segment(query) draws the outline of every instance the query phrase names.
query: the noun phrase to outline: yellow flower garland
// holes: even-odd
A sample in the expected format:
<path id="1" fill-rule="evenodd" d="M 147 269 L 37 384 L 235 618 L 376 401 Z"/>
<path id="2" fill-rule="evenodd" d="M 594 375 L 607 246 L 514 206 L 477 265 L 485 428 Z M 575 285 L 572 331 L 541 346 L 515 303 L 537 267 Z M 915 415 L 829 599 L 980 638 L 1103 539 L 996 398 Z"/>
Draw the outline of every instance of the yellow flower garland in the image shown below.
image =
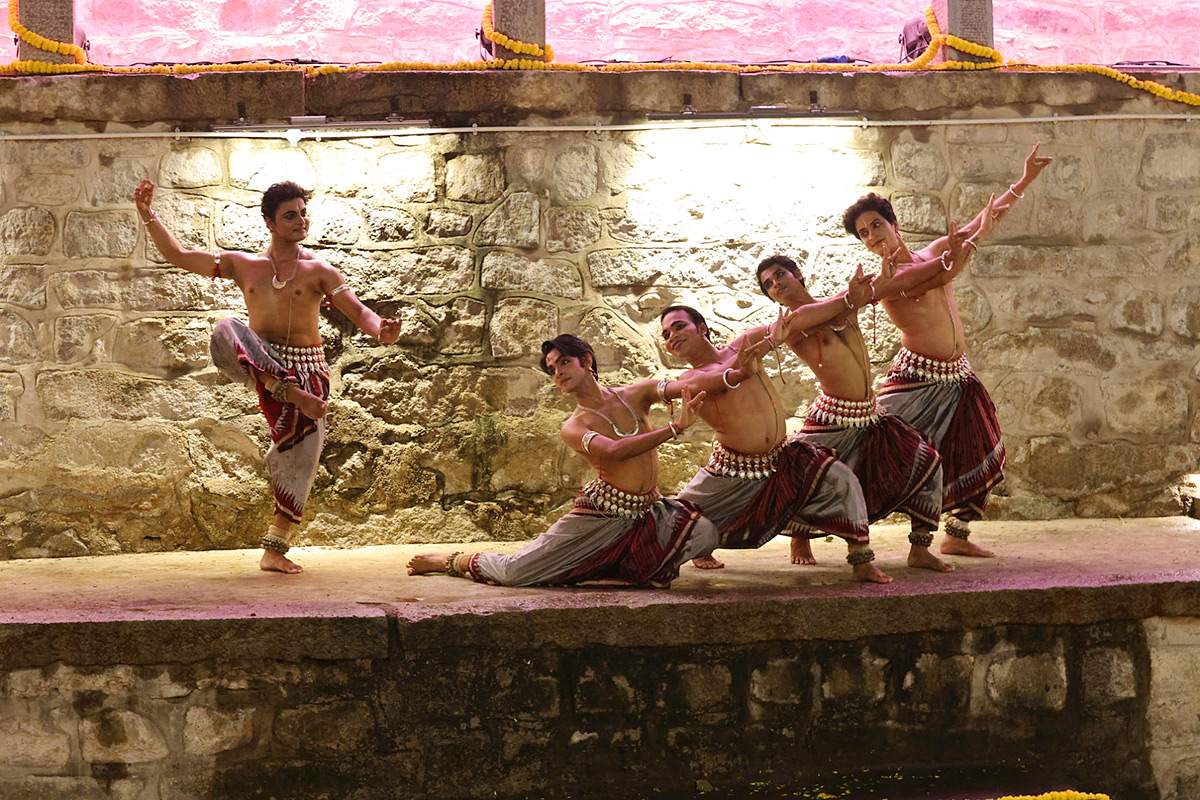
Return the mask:
<path id="1" fill-rule="evenodd" d="M 491 42 L 507 49 L 511 52 L 538 57 L 544 57 L 546 63 L 552 62 L 554 57 L 552 48 L 548 43 L 544 48 L 536 44 L 518 41 L 494 30 L 494 19 L 492 6 L 489 1 L 484 8 L 481 27 L 484 38 Z"/>
<path id="2" fill-rule="evenodd" d="M 543 70 L 593 72 L 622 72 L 676 70 L 741 73 L 788 72 L 868 72 L 934 70 L 996 70 L 1091 73 L 1124 83 L 1135 89 L 1148 92 L 1168 101 L 1200 106 L 1200 95 L 1170 88 L 1156 82 L 1142 80 L 1108 67 L 1091 64 L 1040 66 L 1012 60 L 1006 62 L 999 51 L 941 32 L 932 5 L 925 10 L 925 17 L 931 36 L 931 43 L 918 58 L 904 64 L 844 64 L 810 63 L 758 66 L 708 62 L 682 62 L 611 64 L 600 67 L 575 63 L 553 64 L 553 48 L 516 41 L 494 30 L 491 3 L 485 5 L 481 27 L 485 38 L 513 52 L 532 57 L 526 58 L 446 63 L 396 61 L 370 65 L 324 65 L 318 66 L 263 62 L 235 64 L 128 66 L 107 66 L 87 62 L 82 48 L 63 42 L 55 42 L 30 31 L 19 23 L 18 0 L 9 0 L 9 26 L 25 41 L 43 50 L 72 56 L 75 63 L 56 64 L 31 60 L 16 60 L 0 67 L 0 75 L 29 74 L 53 75 L 85 73 L 186 75 L 204 73 L 259 71 L 301 72 L 306 78 L 316 79 L 324 75 L 370 72 L 416 71 Z M 957 61 L 932 62 L 943 45 L 987 60 L 979 62 Z"/>

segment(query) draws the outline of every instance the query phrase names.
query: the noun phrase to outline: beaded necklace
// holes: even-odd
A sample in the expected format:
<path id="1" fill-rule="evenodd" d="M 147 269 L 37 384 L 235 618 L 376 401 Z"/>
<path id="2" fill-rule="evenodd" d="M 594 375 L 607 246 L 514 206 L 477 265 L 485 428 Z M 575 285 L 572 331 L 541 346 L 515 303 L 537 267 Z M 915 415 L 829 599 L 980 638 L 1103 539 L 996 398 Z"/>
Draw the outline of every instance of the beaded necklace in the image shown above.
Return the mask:
<path id="1" fill-rule="evenodd" d="M 640 421 L 637 415 L 632 408 L 619 392 L 613 392 L 635 420 L 635 425 L 633 431 L 622 431 L 610 417 L 598 410 L 580 405 L 580 409 L 597 415 L 609 423 L 613 430 L 614 434 L 617 438 L 625 438 L 636 435 L 640 432 Z"/>

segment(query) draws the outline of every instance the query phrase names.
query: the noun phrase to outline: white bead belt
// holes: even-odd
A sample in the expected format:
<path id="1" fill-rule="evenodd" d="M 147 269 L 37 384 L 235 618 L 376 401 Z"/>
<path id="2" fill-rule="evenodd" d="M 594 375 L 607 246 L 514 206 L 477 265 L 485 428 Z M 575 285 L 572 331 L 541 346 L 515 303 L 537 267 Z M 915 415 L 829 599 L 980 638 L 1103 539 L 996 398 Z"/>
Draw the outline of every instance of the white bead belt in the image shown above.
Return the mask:
<path id="1" fill-rule="evenodd" d="M 893 362 L 893 371 L 899 375 L 905 377 L 944 383 L 960 382 L 973 374 L 965 353 L 956 359 L 949 361 L 938 360 L 920 355 L 902 347 Z"/>
<path id="2" fill-rule="evenodd" d="M 746 454 L 728 449 L 719 442 L 714 442 L 712 454 L 706 468 L 712 473 L 726 477 L 734 477 L 746 479 L 757 479 L 769 477 L 775 472 L 779 455 L 783 447 L 783 442 L 765 454 Z"/>
<path id="3" fill-rule="evenodd" d="M 867 427 L 879 421 L 882 412 L 874 395 L 862 400 L 854 400 L 832 397 L 823 393 L 816 398 L 807 415 L 806 422 L 821 425 L 834 425 L 842 427 Z"/>
<path id="4" fill-rule="evenodd" d="M 663 498 L 657 487 L 646 493 L 637 494 L 626 492 L 600 479 L 596 478 L 583 487 L 575 502 L 576 507 L 588 508 L 613 516 L 634 519 L 643 516 L 648 509 Z"/>

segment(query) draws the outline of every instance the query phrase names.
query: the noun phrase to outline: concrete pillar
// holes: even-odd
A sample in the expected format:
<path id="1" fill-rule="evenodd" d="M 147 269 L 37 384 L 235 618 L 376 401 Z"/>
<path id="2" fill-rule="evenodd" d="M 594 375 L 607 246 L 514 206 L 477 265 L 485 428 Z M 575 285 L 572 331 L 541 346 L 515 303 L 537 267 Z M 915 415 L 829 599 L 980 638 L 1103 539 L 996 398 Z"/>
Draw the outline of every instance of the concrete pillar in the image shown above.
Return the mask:
<path id="1" fill-rule="evenodd" d="M 992 0 L 933 0 L 932 4 L 942 32 L 988 47 L 994 47 Z M 946 47 L 942 47 L 935 61 L 947 60 L 980 62 L 989 60 Z"/>
<path id="2" fill-rule="evenodd" d="M 545 0 L 492 0 L 494 30 L 514 40 L 544 46 L 546 41 L 545 32 Z M 494 55 L 498 58 L 508 60 L 516 58 L 530 59 L 534 57 L 513 52 L 495 44 Z"/>
<path id="3" fill-rule="evenodd" d="M 21 0 L 19 7 L 19 22 L 32 32 L 53 41 L 75 43 L 74 0 Z M 60 64 L 75 62 L 72 56 L 49 52 L 37 48 L 21 39 L 18 50 L 18 59 Z"/>

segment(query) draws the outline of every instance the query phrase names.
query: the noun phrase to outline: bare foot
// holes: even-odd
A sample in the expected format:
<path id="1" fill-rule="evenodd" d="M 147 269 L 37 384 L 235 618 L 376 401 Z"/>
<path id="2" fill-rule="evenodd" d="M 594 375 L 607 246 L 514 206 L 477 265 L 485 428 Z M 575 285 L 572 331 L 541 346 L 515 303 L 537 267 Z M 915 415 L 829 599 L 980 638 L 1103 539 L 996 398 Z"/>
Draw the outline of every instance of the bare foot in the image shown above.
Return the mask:
<path id="1" fill-rule="evenodd" d="M 995 552 L 979 546 L 967 539 L 962 539 L 948 535 L 943 538 L 939 549 L 942 554 L 949 554 L 983 558 L 990 558 L 995 557 Z"/>
<path id="2" fill-rule="evenodd" d="M 287 394 L 288 401 L 296 406 L 305 416 L 314 421 L 322 418 L 327 414 L 328 402 L 308 392 L 293 384 L 288 387 Z"/>
<path id="3" fill-rule="evenodd" d="M 911 545 L 907 561 L 908 566 L 914 568 L 922 568 L 944 573 L 954 571 L 955 567 L 943 561 L 935 556 L 928 547 Z"/>
<path id="4" fill-rule="evenodd" d="M 296 574 L 303 571 L 302 567 L 289 559 L 283 554 L 273 550 L 264 550 L 262 558 L 260 560 L 260 569 L 267 571 L 275 571 L 287 574 Z"/>
<path id="5" fill-rule="evenodd" d="M 790 547 L 791 563 L 801 565 L 814 565 L 817 563 L 811 549 L 811 540 L 807 538 L 797 537 L 792 537 Z"/>
<path id="6" fill-rule="evenodd" d="M 427 553 L 415 555 L 407 564 L 407 575 L 413 575 L 446 572 L 451 553 Z"/>
<path id="7" fill-rule="evenodd" d="M 708 570 L 715 569 L 719 569 L 725 567 L 724 563 L 710 555 L 693 559 L 692 562 L 695 567 Z"/>
<path id="8" fill-rule="evenodd" d="M 871 562 L 852 566 L 852 577 L 855 582 L 872 582 L 884 584 L 892 582 L 893 578 L 887 575 L 880 570 Z"/>

